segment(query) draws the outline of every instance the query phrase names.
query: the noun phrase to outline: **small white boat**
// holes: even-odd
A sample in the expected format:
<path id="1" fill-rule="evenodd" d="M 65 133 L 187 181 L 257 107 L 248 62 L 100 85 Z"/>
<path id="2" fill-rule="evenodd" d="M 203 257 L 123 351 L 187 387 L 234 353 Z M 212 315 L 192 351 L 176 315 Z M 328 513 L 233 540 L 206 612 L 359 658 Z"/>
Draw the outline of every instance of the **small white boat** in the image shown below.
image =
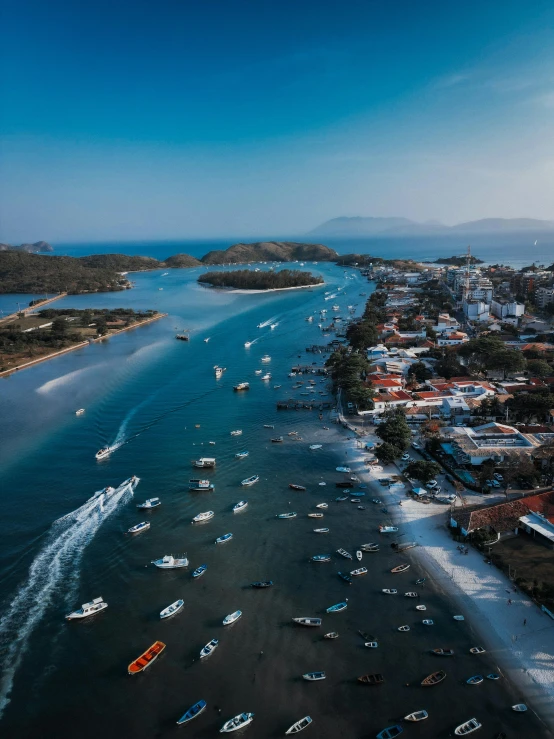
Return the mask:
<path id="1" fill-rule="evenodd" d="M 352 560 L 352 555 L 348 552 L 345 550 L 341 548 L 340 547 L 337 551 L 337 553 L 346 558 Z"/>
<path id="2" fill-rule="evenodd" d="M 422 621 L 423 625 L 429 626 L 433 626 L 434 625 L 434 621 L 431 619 L 425 619 Z"/>
<path id="3" fill-rule="evenodd" d="M 363 555 L 361 550 L 357 550 L 356 553 L 356 559 L 361 562 Z"/>
<path id="4" fill-rule="evenodd" d="M 148 510 L 156 508 L 160 506 L 161 502 L 159 498 L 155 496 L 155 498 L 148 499 L 143 503 L 136 505 L 137 509 L 142 510 Z"/>
<path id="5" fill-rule="evenodd" d="M 383 534 L 394 533 L 398 532 L 398 527 L 393 526 L 389 525 L 380 525 L 379 528 L 379 532 Z"/>
<path id="6" fill-rule="evenodd" d="M 219 733 L 226 733 L 233 732 L 244 727 L 248 725 L 253 721 L 254 717 L 254 713 L 243 713 L 236 716 L 225 723 Z"/>
<path id="7" fill-rule="evenodd" d="M 312 530 L 314 531 L 314 533 L 324 534 L 322 533 L 329 533 L 330 529 L 326 527 L 322 528 L 320 528 Z M 313 514 L 316 515 L 318 514 Z"/>
<path id="8" fill-rule="evenodd" d="M 70 620 L 83 619 L 96 614 L 108 607 L 107 603 L 103 601 L 102 597 L 100 596 L 87 603 L 82 604 L 81 608 L 67 615 L 65 620 Z"/>
<path id="9" fill-rule="evenodd" d="M 355 576 L 359 576 L 367 574 L 368 572 L 367 568 L 363 567 L 354 570 L 350 572 L 350 575 Z"/>
<path id="10" fill-rule="evenodd" d="M 150 522 L 142 522 L 133 526 L 128 529 L 127 533 L 134 534 L 139 533 L 145 531 L 149 529 L 151 525 Z"/>
<path id="11" fill-rule="evenodd" d="M 265 363 L 272 361 L 270 356 L 266 354 L 267 355 L 262 356 L 261 361 Z"/>
<path id="12" fill-rule="evenodd" d="M 249 456 L 249 452 L 247 451 L 243 451 L 235 454 L 235 458 L 241 459 L 245 458 Z"/>
<path id="13" fill-rule="evenodd" d="M 453 618 L 454 620 L 459 621 L 464 621 L 465 619 L 463 615 L 454 615 Z"/>
<path id="14" fill-rule="evenodd" d="M 278 323 L 274 323 L 270 325 L 270 329 L 273 330 L 278 326 Z"/>
<path id="15" fill-rule="evenodd" d="M 414 722 L 418 722 L 424 720 L 428 718 L 428 712 L 425 710 L 420 710 L 409 714 L 404 717 L 404 720 Z"/>
<path id="16" fill-rule="evenodd" d="M 204 521 L 209 520 L 214 517 L 215 513 L 212 511 L 208 511 L 206 512 L 202 512 L 198 514 L 192 519 L 192 523 L 195 523 Z"/>
<path id="17" fill-rule="evenodd" d="M 330 632 L 326 634 L 325 634 L 323 638 L 325 639 L 332 640 L 337 639 L 339 636 L 338 632 Z"/>
<path id="18" fill-rule="evenodd" d="M 229 433 L 233 436 L 238 436 L 242 435 L 242 430 L 234 430 Z"/>
<path id="19" fill-rule="evenodd" d="M 246 500 L 242 500 L 233 506 L 233 512 L 235 513 L 245 509 L 248 505 L 248 503 Z"/>
<path id="20" fill-rule="evenodd" d="M 410 631 L 410 629 L 409 625 L 403 625 L 399 627 L 398 628 L 397 630 L 401 632 L 406 632 Z"/>
<path id="21" fill-rule="evenodd" d="M 528 709 L 526 705 L 522 703 L 518 704 L 516 704 L 512 706 L 512 710 L 516 712 L 526 712 Z"/>
<path id="22" fill-rule="evenodd" d="M 216 365 L 215 367 L 214 365 L 214 371 L 216 379 L 222 378 L 221 377 L 226 370 L 226 368 L 221 367 Z"/>
<path id="23" fill-rule="evenodd" d="M 326 509 L 328 508 L 328 504 L 326 503 L 321 503 L 316 505 L 316 508 L 325 510 Z"/>
<path id="24" fill-rule="evenodd" d="M 265 381 L 269 381 L 271 378 L 272 377 L 270 373 L 267 373 L 261 377 L 261 380 Z"/>
<path id="25" fill-rule="evenodd" d="M 289 519 L 294 518 L 298 515 L 297 514 L 296 512 L 289 512 L 287 513 L 279 514 L 278 513 L 277 518 L 282 519 Z"/>
<path id="26" fill-rule="evenodd" d="M 210 341 L 210 337 L 206 337 L 208 338 L 204 338 L 204 342 L 207 343 Z"/>
<path id="27" fill-rule="evenodd" d="M 321 618 L 303 617 L 298 617 L 291 620 L 296 623 L 303 626 L 312 627 L 320 627 L 322 622 Z"/>
<path id="28" fill-rule="evenodd" d="M 352 470 L 348 467 L 344 467 L 340 466 L 336 468 L 337 473 L 338 472 L 346 473 L 350 473 L 351 471 Z"/>
<path id="29" fill-rule="evenodd" d="M 364 645 L 365 647 L 370 648 L 378 648 L 378 642 L 374 641 L 369 641 L 371 642 L 365 642 Z"/>
<path id="30" fill-rule="evenodd" d="M 320 519 L 324 517 L 324 514 L 322 513 L 310 513 L 306 515 L 311 518 Z"/>
<path id="31" fill-rule="evenodd" d="M 396 594 L 398 593 L 397 589 L 390 589 L 386 588 L 388 589 L 382 589 L 382 592 L 385 594 L 392 594 L 390 595 Z"/>
<path id="32" fill-rule="evenodd" d="M 242 610 L 238 610 L 233 613 L 226 616 L 223 621 L 223 625 L 229 625 L 235 622 L 242 616 Z"/>
<path id="33" fill-rule="evenodd" d="M 263 371 L 264 370 L 258 369 L 254 371 L 256 375 L 261 375 Z"/>
<path id="34" fill-rule="evenodd" d="M 184 556 L 180 558 L 176 558 L 171 555 L 165 555 L 161 558 L 150 562 L 160 569 L 173 569 L 187 567 L 189 563 L 188 557 Z"/>
<path id="35" fill-rule="evenodd" d="M 225 543 L 233 538 L 233 534 L 231 533 L 227 533 L 217 538 L 215 542 L 217 544 Z"/>
<path id="36" fill-rule="evenodd" d="M 421 611 L 426 611 L 426 606 L 424 605 L 417 605 L 416 608 L 416 610 Z"/>
<path id="37" fill-rule="evenodd" d="M 309 446 L 310 451 L 311 450 L 315 450 L 323 448 L 321 444 L 313 444 Z"/>
<path id="38" fill-rule="evenodd" d="M 85 413 L 85 409 L 83 408 L 79 409 L 75 412 L 75 415 L 79 416 Z"/>
<path id="39" fill-rule="evenodd" d="M 245 479 L 241 482 L 242 487 L 243 486 L 250 486 L 254 484 L 259 481 L 259 475 L 254 475 L 250 477 Z"/>
<path id="40" fill-rule="evenodd" d="M 113 450 L 113 448 L 109 446 L 105 446 L 107 447 L 103 447 L 95 454 L 95 458 L 98 460 L 105 458 L 110 455 Z"/>
<path id="41" fill-rule="evenodd" d="M 319 672 L 314 672 L 306 673 L 302 675 L 303 679 L 309 681 L 318 681 L 326 679 L 326 675 L 325 672 L 321 671 Z"/>
<path id="42" fill-rule="evenodd" d="M 477 647 L 473 647 L 469 650 L 471 654 L 482 654 L 486 652 L 485 648 L 479 646 Z"/>
<path id="43" fill-rule="evenodd" d="M 405 592 L 403 597 L 416 598 L 418 597 L 418 593 L 416 592 Z"/>
<path id="44" fill-rule="evenodd" d="M 475 718 L 471 718 L 471 719 L 461 724 L 454 730 L 454 734 L 458 736 L 464 736 L 473 732 L 481 728 L 482 724 Z"/>
<path id="45" fill-rule="evenodd" d="M 301 719 L 292 725 L 285 733 L 285 735 L 289 735 L 298 733 L 308 727 L 312 722 L 311 716 L 306 716 Z"/>
<path id="46" fill-rule="evenodd" d="M 209 656 L 217 647 L 219 643 L 217 639 L 213 639 L 201 650 L 200 654 L 200 658 L 204 658 Z"/>
<path id="47" fill-rule="evenodd" d="M 379 545 L 375 543 L 366 543 L 368 544 L 364 544 L 360 545 L 360 549 L 364 552 L 375 552 L 379 551 Z"/>
<path id="48" fill-rule="evenodd" d="M 174 615 L 182 609 L 184 605 L 184 602 L 181 598 L 164 609 L 160 613 L 160 619 L 165 619 L 170 617 Z"/>
<path id="49" fill-rule="evenodd" d="M 244 343 L 244 347 L 247 348 L 249 348 L 252 344 L 253 342 L 248 341 Z"/>

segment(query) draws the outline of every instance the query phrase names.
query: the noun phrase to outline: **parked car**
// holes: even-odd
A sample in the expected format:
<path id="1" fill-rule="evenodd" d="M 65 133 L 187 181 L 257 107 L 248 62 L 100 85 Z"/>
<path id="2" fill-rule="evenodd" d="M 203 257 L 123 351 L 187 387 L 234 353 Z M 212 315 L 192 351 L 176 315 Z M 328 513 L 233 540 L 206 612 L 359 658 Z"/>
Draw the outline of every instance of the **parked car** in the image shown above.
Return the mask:
<path id="1" fill-rule="evenodd" d="M 410 461 L 410 455 L 408 453 L 404 453 L 401 458 L 403 462 L 404 461 Z"/>
<path id="2" fill-rule="evenodd" d="M 500 484 L 497 479 L 493 479 L 492 478 L 491 483 L 494 488 L 500 488 Z"/>
<path id="3" fill-rule="evenodd" d="M 433 489 L 437 487 L 438 485 L 438 484 L 437 480 L 433 479 L 427 483 L 426 487 L 430 489 Z"/>
<path id="4" fill-rule="evenodd" d="M 416 442 L 414 442 L 416 441 L 412 442 L 412 447 L 415 449 L 420 449 L 420 445 Z"/>
<path id="5" fill-rule="evenodd" d="M 503 481 L 503 476 L 499 473 L 494 473 L 494 478 L 498 481 Z"/>

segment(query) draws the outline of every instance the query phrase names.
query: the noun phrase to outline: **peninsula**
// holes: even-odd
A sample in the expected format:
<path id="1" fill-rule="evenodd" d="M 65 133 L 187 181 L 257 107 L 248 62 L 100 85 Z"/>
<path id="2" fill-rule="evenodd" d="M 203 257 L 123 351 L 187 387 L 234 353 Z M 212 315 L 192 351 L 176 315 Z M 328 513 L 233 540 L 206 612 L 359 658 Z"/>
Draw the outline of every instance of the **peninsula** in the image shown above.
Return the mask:
<path id="1" fill-rule="evenodd" d="M 280 262 L 309 261 L 319 261 L 334 262 L 338 257 L 338 252 L 322 244 L 278 241 L 267 241 L 265 242 L 243 243 L 234 244 L 226 250 L 217 250 L 209 252 L 200 260 L 205 264 L 234 264 L 267 261 Z"/>
<path id="2" fill-rule="evenodd" d="M 304 271 L 286 269 L 278 272 L 272 271 L 261 271 L 243 270 L 212 272 L 205 273 L 198 278 L 199 283 L 221 288 L 231 288 L 243 290 L 278 290 L 313 286 L 323 284 L 324 280 L 320 277 Z"/>

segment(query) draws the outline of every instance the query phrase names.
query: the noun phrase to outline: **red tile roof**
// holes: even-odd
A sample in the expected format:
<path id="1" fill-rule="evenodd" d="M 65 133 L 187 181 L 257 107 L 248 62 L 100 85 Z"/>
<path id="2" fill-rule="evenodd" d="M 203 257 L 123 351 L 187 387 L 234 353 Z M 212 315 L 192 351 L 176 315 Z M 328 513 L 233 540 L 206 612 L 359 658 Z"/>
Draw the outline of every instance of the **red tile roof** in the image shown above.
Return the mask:
<path id="1" fill-rule="evenodd" d="M 462 528 L 469 532 L 479 529 L 490 528 L 496 532 L 501 533 L 516 529 L 520 518 L 531 511 L 538 512 L 550 519 L 554 517 L 554 491 L 547 492 L 522 498 L 512 501 L 491 506 L 475 506 L 467 507 L 460 511 L 455 511 L 452 515 L 453 520 Z"/>

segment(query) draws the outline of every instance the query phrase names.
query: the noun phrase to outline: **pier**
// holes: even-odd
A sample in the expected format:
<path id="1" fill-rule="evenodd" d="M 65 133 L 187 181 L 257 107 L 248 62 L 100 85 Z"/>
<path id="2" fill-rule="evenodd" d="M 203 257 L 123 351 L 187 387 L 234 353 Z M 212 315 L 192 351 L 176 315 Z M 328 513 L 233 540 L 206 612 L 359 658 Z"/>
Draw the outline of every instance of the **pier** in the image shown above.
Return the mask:
<path id="1" fill-rule="evenodd" d="M 276 405 L 278 410 L 324 410 L 334 407 L 334 401 L 323 401 L 318 399 L 308 400 L 300 400 L 293 398 L 288 398 L 290 399 L 278 401 Z"/>
<path id="2" fill-rule="evenodd" d="M 322 376 L 328 376 L 327 368 L 319 366 L 313 365 L 296 365 L 291 368 L 291 372 L 298 374 L 314 374 Z"/>

